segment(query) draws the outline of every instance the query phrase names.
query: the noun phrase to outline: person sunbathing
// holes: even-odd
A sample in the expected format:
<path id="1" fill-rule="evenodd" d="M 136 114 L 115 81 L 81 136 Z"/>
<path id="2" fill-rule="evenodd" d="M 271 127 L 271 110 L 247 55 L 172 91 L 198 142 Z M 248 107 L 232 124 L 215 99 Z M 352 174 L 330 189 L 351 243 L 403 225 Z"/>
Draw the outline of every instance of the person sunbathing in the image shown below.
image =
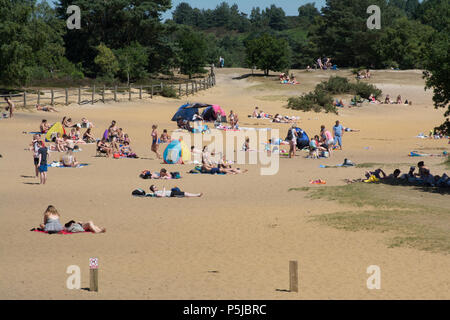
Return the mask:
<path id="1" fill-rule="evenodd" d="M 113 153 L 119 153 L 120 151 L 119 142 L 118 144 L 117 138 L 116 136 L 112 136 L 110 144 Z"/>
<path id="2" fill-rule="evenodd" d="M 254 118 L 258 118 L 259 116 L 259 110 L 257 109 L 260 109 L 256 106 L 253 112 L 251 117 Z"/>
<path id="3" fill-rule="evenodd" d="M 56 151 L 61 152 L 63 152 L 67 150 L 67 145 L 63 138 L 62 139 L 61 134 L 62 133 L 58 132 L 55 141 L 55 147 Z"/>
<path id="4" fill-rule="evenodd" d="M 161 143 L 167 143 L 171 141 L 171 137 L 168 134 L 168 133 L 167 129 L 164 129 L 162 134 L 161 135 L 160 139 Z"/>
<path id="5" fill-rule="evenodd" d="M 69 149 L 63 157 L 62 156 L 61 163 L 62 163 L 64 167 L 77 167 L 79 164 L 76 159 L 73 155 L 73 151 Z"/>
<path id="6" fill-rule="evenodd" d="M 38 104 L 35 105 L 35 106 L 38 111 L 53 112 L 58 112 L 55 108 L 48 106 L 42 106 Z"/>
<path id="7" fill-rule="evenodd" d="M 116 121 L 114 119 L 111 123 L 111 124 L 108 129 L 108 137 L 111 142 L 113 137 L 117 137 L 118 129 L 116 125 Z"/>
<path id="8" fill-rule="evenodd" d="M 75 233 L 80 232 L 106 233 L 106 228 L 99 227 L 95 225 L 92 221 L 84 222 L 76 222 L 73 220 L 71 220 L 64 225 L 65 230 L 69 232 Z"/>
<path id="9" fill-rule="evenodd" d="M 123 143 L 124 141 L 124 133 L 122 128 L 119 128 L 117 131 L 117 140 L 119 143 Z"/>
<path id="10" fill-rule="evenodd" d="M 56 209 L 53 205 L 49 205 L 44 213 L 44 220 L 43 224 L 40 224 L 40 229 L 51 234 L 53 233 L 57 233 L 64 230 L 62 229 L 64 229 L 60 222 L 60 215 Z"/>
<path id="11" fill-rule="evenodd" d="M 402 100 L 401 95 L 398 95 L 396 102 L 396 104 L 403 104 Z"/>
<path id="12" fill-rule="evenodd" d="M 128 158 L 139 158 L 132 150 L 128 142 L 124 142 L 124 144 L 121 148 L 120 146 L 120 153 L 124 155 Z"/>
<path id="13" fill-rule="evenodd" d="M 387 104 L 392 104 L 392 102 L 390 98 L 390 96 L 388 93 L 385 98 L 385 99 L 384 103 Z"/>
<path id="14" fill-rule="evenodd" d="M 94 136 L 91 132 L 91 127 L 90 129 L 89 127 L 83 135 L 83 141 L 87 143 L 95 143 L 96 141 L 96 140 Z"/>
<path id="15" fill-rule="evenodd" d="M 47 121 L 46 119 L 43 119 L 40 125 L 40 132 L 43 133 L 47 133 L 47 132 L 51 127 L 51 126 Z"/>
<path id="16" fill-rule="evenodd" d="M 80 123 L 80 127 L 83 128 L 90 129 L 88 128 L 93 128 L 95 127 L 93 123 L 88 120 L 88 119 L 84 117 L 80 120 L 83 122 Z"/>
<path id="17" fill-rule="evenodd" d="M 159 175 L 159 179 L 172 179 L 172 175 L 168 172 L 167 171 L 165 168 L 162 168 L 160 171 Z"/>
<path id="18" fill-rule="evenodd" d="M 200 197 L 204 194 L 203 193 L 199 193 L 197 194 L 184 192 L 178 189 L 179 188 L 174 188 L 170 191 L 163 188 L 163 190 L 158 190 L 158 188 L 154 185 L 150 185 L 150 190 L 153 194 L 153 196 L 158 197 Z"/>
<path id="19" fill-rule="evenodd" d="M 347 132 L 359 132 L 361 131 L 357 129 L 353 129 L 344 127 L 344 131 Z"/>
<path id="20" fill-rule="evenodd" d="M 97 149 L 102 153 L 108 154 L 107 155 L 108 157 L 111 156 L 113 151 L 111 147 L 107 142 L 105 138 L 103 138 L 97 142 Z"/>

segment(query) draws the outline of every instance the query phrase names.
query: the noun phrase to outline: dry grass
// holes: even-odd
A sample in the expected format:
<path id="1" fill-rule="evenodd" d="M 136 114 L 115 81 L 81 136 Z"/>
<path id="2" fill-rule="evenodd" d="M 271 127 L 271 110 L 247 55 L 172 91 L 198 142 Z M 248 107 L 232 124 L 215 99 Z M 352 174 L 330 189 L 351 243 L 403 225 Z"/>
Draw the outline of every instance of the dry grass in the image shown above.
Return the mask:
<path id="1" fill-rule="evenodd" d="M 436 252 L 450 253 L 450 210 L 448 206 L 448 199 L 442 198 L 447 196 L 421 192 L 410 187 L 358 183 L 344 186 L 315 188 L 292 188 L 288 190 L 309 192 L 308 197 L 312 199 L 326 199 L 361 208 L 361 210 L 334 213 L 315 216 L 311 220 L 340 229 L 351 231 L 358 231 L 367 230 L 379 232 L 392 232 L 393 236 L 388 239 L 388 247 L 394 247 L 401 246 Z"/>

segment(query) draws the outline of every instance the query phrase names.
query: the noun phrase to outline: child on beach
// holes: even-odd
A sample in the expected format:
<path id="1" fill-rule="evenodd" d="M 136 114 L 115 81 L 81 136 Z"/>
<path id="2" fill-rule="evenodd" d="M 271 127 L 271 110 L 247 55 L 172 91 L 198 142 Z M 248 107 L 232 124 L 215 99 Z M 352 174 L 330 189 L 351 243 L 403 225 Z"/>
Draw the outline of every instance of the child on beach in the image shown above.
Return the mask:
<path id="1" fill-rule="evenodd" d="M 38 165 L 37 163 L 39 174 L 40 172 L 40 184 L 45 184 L 47 180 L 47 168 L 48 150 L 44 145 L 43 141 L 39 141 L 38 158 Z"/>

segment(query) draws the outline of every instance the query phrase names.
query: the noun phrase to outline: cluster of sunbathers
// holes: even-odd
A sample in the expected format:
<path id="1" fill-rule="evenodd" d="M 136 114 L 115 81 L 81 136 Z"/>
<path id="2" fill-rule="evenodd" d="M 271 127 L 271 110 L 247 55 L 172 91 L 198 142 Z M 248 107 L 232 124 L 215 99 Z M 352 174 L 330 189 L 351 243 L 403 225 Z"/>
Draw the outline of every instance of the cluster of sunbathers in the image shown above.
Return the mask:
<path id="1" fill-rule="evenodd" d="M 279 77 L 280 83 L 283 84 L 299 84 L 299 82 L 298 82 L 293 74 L 290 76 L 285 73 L 281 73 Z"/>
<path id="2" fill-rule="evenodd" d="M 118 127 L 116 122 L 114 119 L 111 124 L 104 134 L 101 140 L 97 140 L 97 152 L 101 154 L 106 154 L 107 157 L 113 156 L 115 158 L 125 157 L 130 158 L 139 158 L 133 151 L 130 145 L 131 141 L 127 133 L 125 133 L 123 129 Z"/>
<path id="3" fill-rule="evenodd" d="M 392 173 L 388 175 L 380 168 L 373 171 L 369 171 L 365 172 L 365 179 L 346 179 L 346 183 L 361 182 L 377 182 L 398 183 L 402 183 L 419 186 L 444 187 L 450 187 L 450 177 L 445 173 L 441 175 L 435 175 L 431 174 L 430 169 L 426 167 L 423 161 L 419 161 L 417 165 L 418 169 L 416 173 L 416 166 L 410 167 L 409 172 L 402 174 L 400 169 L 395 169 Z"/>

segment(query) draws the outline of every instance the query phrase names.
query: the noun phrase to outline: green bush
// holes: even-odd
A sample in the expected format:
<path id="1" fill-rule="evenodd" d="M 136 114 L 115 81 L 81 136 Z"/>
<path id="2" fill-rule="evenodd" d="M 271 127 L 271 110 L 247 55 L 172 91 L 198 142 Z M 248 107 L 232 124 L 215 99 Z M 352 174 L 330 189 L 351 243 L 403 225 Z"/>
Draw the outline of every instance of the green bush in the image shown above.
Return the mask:
<path id="1" fill-rule="evenodd" d="M 160 91 L 161 96 L 171 98 L 178 98 L 176 90 L 173 87 L 169 86 L 163 86 L 163 88 L 161 92 Z"/>
<path id="2" fill-rule="evenodd" d="M 319 112 L 324 111 L 327 113 L 332 112 L 337 114 L 337 110 L 335 106 L 333 106 L 333 100 L 330 94 L 320 89 L 316 88 L 315 92 L 310 92 L 299 97 L 292 97 L 288 99 L 288 108 L 296 110 L 301 110 L 305 112 L 310 111 Z"/>
<path id="3" fill-rule="evenodd" d="M 371 94 L 372 94 L 377 98 L 382 95 L 382 91 L 375 86 L 371 84 L 364 82 L 358 81 L 355 83 L 351 84 L 351 91 L 353 94 L 361 96 L 363 98 L 368 99 Z"/>
<path id="4" fill-rule="evenodd" d="M 348 80 L 347 78 L 337 76 L 333 76 L 328 79 L 328 81 L 324 81 L 319 84 L 316 86 L 316 90 L 319 89 L 327 92 L 331 94 L 338 94 L 347 93 L 351 91 L 351 85 Z"/>

